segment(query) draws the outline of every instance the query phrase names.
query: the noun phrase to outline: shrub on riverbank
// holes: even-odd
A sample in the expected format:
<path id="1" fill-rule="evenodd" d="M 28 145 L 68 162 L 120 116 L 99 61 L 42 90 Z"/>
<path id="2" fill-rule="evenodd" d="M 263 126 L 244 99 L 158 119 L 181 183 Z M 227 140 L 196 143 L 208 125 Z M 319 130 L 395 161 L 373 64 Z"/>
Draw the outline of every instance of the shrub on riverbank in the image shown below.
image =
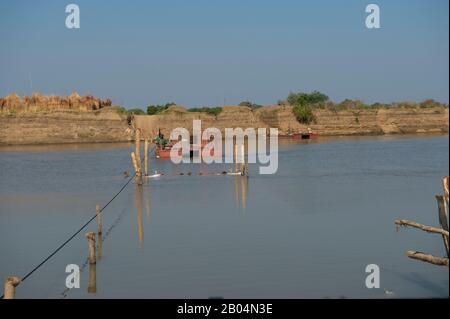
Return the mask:
<path id="1" fill-rule="evenodd" d="M 221 107 L 202 107 L 200 108 L 191 108 L 187 110 L 190 112 L 201 112 L 216 116 L 222 112 L 223 108 Z"/>
<path id="2" fill-rule="evenodd" d="M 296 117 L 297 121 L 303 124 L 308 124 L 314 121 L 314 117 L 313 110 L 314 107 L 322 107 L 328 102 L 329 98 L 328 96 L 318 91 L 314 91 L 310 93 L 302 93 L 304 92 L 296 93 L 290 93 L 287 99 L 287 103 L 293 107 L 293 112 Z"/>
<path id="3" fill-rule="evenodd" d="M 396 102 L 388 104 L 386 103 L 379 103 L 367 104 L 360 100 L 346 99 L 339 103 L 336 103 L 330 100 L 327 95 L 317 91 L 314 91 L 310 93 L 290 93 L 285 101 L 278 101 L 278 105 L 289 105 L 293 107 L 292 110 L 298 121 L 303 124 L 308 124 L 315 121 L 314 110 L 329 110 L 334 112 L 345 111 L 365 110 L 392 109 L 396 108 L 411 109 L 438 108 L 448 108 L 447 104 L 440 103 L 432 99 L 428 99 L 420 103 L 414 102 Z"/>
<path id="4" fill-rule="evenodd" d="M 248 101 L 244 101 L 238 104 L 240 105 L 237 106 L 242 106 L 251 108 L 253 110 L 263 107 L 262 105 L 256 104 L 252 102 Z"/>

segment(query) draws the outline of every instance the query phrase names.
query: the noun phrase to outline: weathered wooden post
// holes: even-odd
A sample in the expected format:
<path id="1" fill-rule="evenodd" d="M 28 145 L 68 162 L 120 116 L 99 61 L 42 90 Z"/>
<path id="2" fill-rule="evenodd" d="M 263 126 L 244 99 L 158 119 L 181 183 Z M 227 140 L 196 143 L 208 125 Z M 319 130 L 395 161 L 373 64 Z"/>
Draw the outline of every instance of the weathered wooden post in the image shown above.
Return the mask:
<path id="1" fill-rule="evenodd" d="M 247 152 L 247 160 L 245 166 L 245 168 L 246 176 L 250 175 L 249 174 L 248 165 L 249 159 L 249 155 Z"/>
<path id="2" fill-rule="evenodd" d="M 439 221 L 442 228 L 444 230 L 448 232 L 449 231 L 448 218 L 446 212 L 446 207 L 445 200 L 444 196 L 436 196 L 437 204 L 438 202 Z M 449 257 L 449 240 L 448 236 L 442 235 L 443 240 L 445 249 L 447 254 L 447 257 Z"/>
<path id="3" fill-rule="evenodd" d="M 98 228 L 98 234 L 101 235 L 102 233 L 102 221 L 101 210 L 100 205 L 96 205 L 96 217 Z"/>
<path id="4" fill-rule="evenodd" d="M 139 172 L 139 168 L 137 164 L 137 160 L 136 157 L 135 152 L 132 152 L 131 155 L 132 163 L 135 171 L 136 177 L 138 173 Z"/>
<path id="5" fill-rule="evenodd" d="M 97 292 L 96 279 L 96 264 L 90 264 L 89 267 L 89 274 L 88 289 L 88 293 L 90 293 L 94 294 Z"/>
<path id="6" fill-rule="evenodd" d="M 4 299 L 14 299 L 15 295 L 15 287 L 19 286 L 20 280 L 18 277 L 8 277 L 5 279 L 4 292 Z"/>
<path id="7" fill-rule="evenodd" d="M 444 199 L 446 202 L 448 206 L 449 203 L 449 176 L 447 176 L 442 179 L 444 194 Z"/>
<path id="8" fill-rule="evenodd" d="M 136 209 L 137 214 L 138 238 L 139 243 L 142 247 L 143 243 L 143 230 L 142 209 L 142 188 L 136 185 L 135 190 L 135 199 L 134 197 Z"/>
<path id="9" fill-rule="evenodd" d="M 102 238 L 102 234 L 97 233 L 99 234 L 97 234 L 98 245 L 98 249 L 97 253 L 98 259 L 101 259 L 102 257 L 102 245 L 103 241 Z"/>
<path id="10" fill-rule="evenodd" d="M 235 168 L 235 173 L 239 172 L 238 171 L 238 150 L 237 141 L 236 144 L 234 146 L 234 152 Z"/>
<path id="11" fill-rule="evenodd" d="M 95 237 L 96 237 L 94 232 L 89 232 L 85 234 L 88 241 L 89 260 L 90 265 L 91 264 L 95 264 L 96 262 L 96 254 L 95 249 L 96 251 L 95 244 Z"/>
<path id="12" fill-rule="evenodd" d="M 135 152 L 132 152 L 131 155 L 132 160 L 135 171 L 136 181 L 139 183 L 137 184 L 142 184 L 142 175 L 140 167 L 138 164 L 138 160 L 137 160 Z"/>
<path id="13" fill-rule="evenodd" d="M 241 144 L 241 150 L 240 154 L 241 156 L 240 160 L 241 166 L 241 175 L 244 176 L 246 172 L 245 171 L 245 145 L 243 144 Z"/>
<path id="14" fill-rule="evenodd" d="M 148 148 L 149 144 L 148 139 L 145 139 L 144 146 L 144 172 L 145 176 L 148 176 Z"/>
<path id="15" fill-rule="evenodd" d="M 141 167 L 141 155 L 140 146 L 141 138 L 141 134 L 139 129 L 136 129 L 135 138 L 135 152 L 137 163 L 139 170 L 140 174 L 142 172 Z"/>

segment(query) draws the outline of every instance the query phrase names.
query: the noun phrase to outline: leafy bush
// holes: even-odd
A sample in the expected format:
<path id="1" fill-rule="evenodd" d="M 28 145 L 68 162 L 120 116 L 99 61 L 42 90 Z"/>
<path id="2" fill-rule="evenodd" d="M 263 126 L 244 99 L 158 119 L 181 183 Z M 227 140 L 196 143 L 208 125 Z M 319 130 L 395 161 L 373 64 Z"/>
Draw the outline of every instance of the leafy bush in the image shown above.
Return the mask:
<path id="1" fill-rule="evenodd" d="M 239 102 L 239 106 L 242 106 L 251 108 L 252 110 L 262 107 L 262 105 L 256 104 L 249 101 L 244 101 L 240 103 Z"/>
<path id="2" fill-rule="evenodd" d="M 297 121 L 303 124 L 308 124 L 314 121 L 315 118 L 311 106 L 307 105 L 298 105 L 293 107 L 293 112 L 296 117 Z"/>
<path id="3" fill-rule="evenodd" d="M 304 92 L 296 93 L 290 93 L 287 99 L 287 103 L 293 107 L 293 112 L 299 122 L 304 124 L 308 124 L 314 121 L 313 107 L 322 108 L 328 102 L 329 98 L 328 96 L 318 91 L 314 91 L 310 93 L 302 93 Z"/>
<path id="4" fill-rule="evenodd" d="M 190 112 L 201 112 L 216 116 L 222 112 L 223 108 L 221 107 L 202 107 L 200 108 L 191 108 L 187 110 Z"/>
<path id="5" fill-rule="evenodd" d="M 149 115 L 153 115 L 162 113 L 167 110 L 170 106 L 175 105 L 175 103 L 167 103 L 164 105 L 151 105 L 147 107 L 147 114 Z"/>
<path id="6" fill-rule="evenodd" d="M 128 110 L 128 114 L 131 115 L 145 115 L 145 113 L 142 109 L 138 108 L 135 108 Z"/>
<path id="7" fill-rule="evenodd" d="M 288 104 L 292 105 L 293 106 L 302 106 L 328 102 L 329 98 L 328 96 L 322 93 L 317 91 L 313 91 L 312 93 L 290 93 L 287 99 Z"/>

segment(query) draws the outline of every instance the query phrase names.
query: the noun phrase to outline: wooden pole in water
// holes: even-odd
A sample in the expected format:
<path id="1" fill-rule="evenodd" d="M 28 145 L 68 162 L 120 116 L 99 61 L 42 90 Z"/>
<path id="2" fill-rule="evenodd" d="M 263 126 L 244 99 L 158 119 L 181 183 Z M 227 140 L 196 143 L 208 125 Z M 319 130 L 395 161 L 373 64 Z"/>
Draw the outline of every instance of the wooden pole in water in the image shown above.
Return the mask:
<path id="1" fill-rule="evenodd" d="M 444 192 L 444 199 L 446 202 L 448 206 L 449 203 L 449 176 L 447 176 L 442 179 L 442 180 Z"/>
<path id="2" fill-rule="evenodd" d="M 134 152 L 131 152 L 131 154 L 132 164 L 136 174 L 137 174 L 138 170 L 138 168 L 136 162 L 136 157 Z"/>
<path id="3" fill-rule="evenodd" d="M 241 150 L 240 154 L 241 156 L 240 160 L 241 166 L 241 175 L 245 176 L 245 145 L 243 144 L 241 144 Z"/>
<path id="4" fill-rule="evenodd" d="M 101 210 L 100 205 L 96 205 L 96 217 L 98 228 L 98 234 L 101 235 L 102 233 L 102 221 Z"/>
<path id="5" fill-rule="evenodd" d="M 145 139 L 144 146 L 144 170 L 145 176 L 148 176 L 148 148 L 149 144 L 148 139 Z"/>
<path id="6" fill-rule="evenodd" d="M 248 164 L 249 161 L 248 154 L 247 152 L 247 160 L 245 165 L 245 169 L 246 175 L 247 177 L 249 175 Z"/>
<path id="7" fill-rule="evenodd" d="M 5 281 L 4 290 L 4 299 L 14 299 L 15 295 L 15 287 L 19 286 L 20 280 L 18 277 L 7 277 Z"/>
<path id="8" fill-rule="evenodd" d="M 85 234 L 88 241 L 89 259 L 89 263 L 91 264 L 95 264 L 96 262 L 95 242 L 95 237 L 96 237 L 94 232 L 89 232 Z"/>
<path id="9" fill-rule="evenodd" d="M 235 169 L 235 173 L 239 172 L 238 171 L 238 149 L 237 142 L 234 146 L 234 153 Z"/>
<path id="10" fill-rule="evenodd" d="M 449 231 L 448 218 L 446 212 L 446 205 L 444 196 L 436 196 L 437 204 L 438 202 L 439 221 L 441 225 L 441 226 L 446 232 L 447 233 L 442 235 L 443 240 L 445 249 L 448 257 L 450 256 L 449 251 Z"/>
<path id="11" fill-rule="evenodd" d="M 141 168 L 141 157 L 140 144 L 141 136 L 140 131 L 141 130 L 137 129 L 136 130 L 135 136 L 136 134 L 135 141 L 135 152 L 137 163 L 137 165 L 139 169 L 139 173 L 140 175 L 142 171 Z"/>
<path id="12" fill-rule="evenodd" d="M 88 289 L 88 293 L 90 293 L 94 294 L 97 292 L 96 277 L 96 264 L 90 264 L 89 267 L 89 274 Z"/>
<path id="13" fill-rule="evenodd" d="M 140 168 L 138 164 L 138 159 L 137 161 L 136 155 L 133 151 L 131 154 L 132 160 L 136 175 L 136 178 L 139 180 L 141 177 L 141 172 Z"/>

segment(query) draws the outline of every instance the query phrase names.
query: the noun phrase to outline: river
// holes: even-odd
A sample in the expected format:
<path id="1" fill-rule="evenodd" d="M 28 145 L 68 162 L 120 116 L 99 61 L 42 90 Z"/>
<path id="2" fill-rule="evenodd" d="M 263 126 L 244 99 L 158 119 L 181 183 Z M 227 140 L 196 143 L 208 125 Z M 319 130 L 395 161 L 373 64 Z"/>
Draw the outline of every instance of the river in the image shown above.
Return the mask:
<path id="1" fill-rule="evenodd" d="M 103 235 L 101 255 L 95 267 L 86 266 L 87 249 L 86 232 L 97 230 L 95 220 L 58 253 L 17 288 L 16 298 L 385 298 L 449 297 L 449 269 L 412 260 L 405 256 L 406 250 L 417 250 L 444 257 L 443 238 L 414 229 L 395 230 L 394 220 L 400 218 L 411 219 L 427 225 L 438 226 L 436 194 L 442 194 L 441 178 L 449 173 L 449 140 L 446 136 L 401 136 L 322 138 L 307 142 L 280 143 L 278 172 L 273 175 L 258 175 L 256 165 L 250 165 L 250 178 L 213 175 L 226 169 L 225 165 L 177 165 L 151 157 L 150 169 L 166 174 L 158 180 L 151 180 L 140 188 L 131 183 L 103 212 Z M 127 180 L 123 171 L 132 172 L 130 154 L 133 146 L 126 144 L 16 146 L 0 147 L 0 277 L 25 275 L 95 214 L 95 205 L 105 205 Z M 78 264 L 81 269 L 81 288 L 65 289 L 67 264 Z M 375 264 L 380 267 L 381 289 L 367 289 L 365 266 Z M 94 270 L 97 282 L 92 282 Z"/>

